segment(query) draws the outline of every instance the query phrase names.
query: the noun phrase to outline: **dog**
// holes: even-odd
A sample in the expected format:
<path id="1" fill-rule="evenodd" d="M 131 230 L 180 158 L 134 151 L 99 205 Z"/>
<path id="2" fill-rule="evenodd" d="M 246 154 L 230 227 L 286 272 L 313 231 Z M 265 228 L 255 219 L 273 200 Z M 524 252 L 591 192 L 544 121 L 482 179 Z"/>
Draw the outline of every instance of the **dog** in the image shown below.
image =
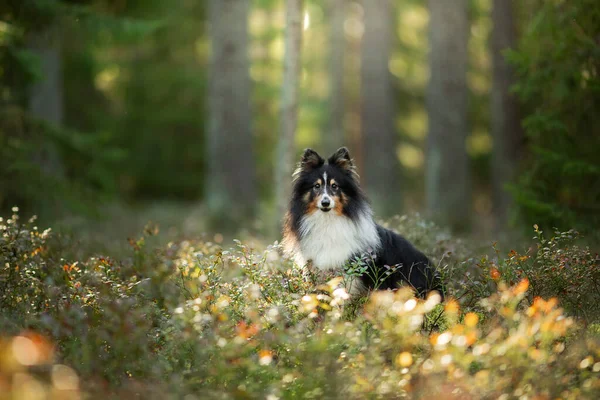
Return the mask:
<path id="1" fill-rule="evenodd" d="M 341 147 L 326 161 L 313 149 L 306 149 L 293 175 L 293 187 L 289 208 L 284 221 L 282 246 L 285 254 L 300 266 L 323 271 L 343 271 L 350 284 L 348 290 L 351 294 L 359 294 L 369 290 L 397 289 L 402 283 L 407 283 L 414 288 L 418 296 L 425 297 L 428 292 L 436 289 L 443 298 L 441 279 L 429 259 L 402 236 L 377 224 L 374 219 L 370 203 L 360 186 L 355 164 L 347 148 Z"/>

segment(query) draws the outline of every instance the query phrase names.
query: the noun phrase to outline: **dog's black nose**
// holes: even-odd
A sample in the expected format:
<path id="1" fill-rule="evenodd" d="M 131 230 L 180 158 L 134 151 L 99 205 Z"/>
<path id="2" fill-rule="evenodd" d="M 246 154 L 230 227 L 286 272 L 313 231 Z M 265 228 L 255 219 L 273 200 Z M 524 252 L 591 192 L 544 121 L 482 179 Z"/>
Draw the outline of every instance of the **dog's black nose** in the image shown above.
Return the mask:
<path id="1" fill-rule="evenodd" d="M 326 198 L 321 201 L 321 206 L 326 208 L 330 206 L 331 204 L 331 200 Z"/>

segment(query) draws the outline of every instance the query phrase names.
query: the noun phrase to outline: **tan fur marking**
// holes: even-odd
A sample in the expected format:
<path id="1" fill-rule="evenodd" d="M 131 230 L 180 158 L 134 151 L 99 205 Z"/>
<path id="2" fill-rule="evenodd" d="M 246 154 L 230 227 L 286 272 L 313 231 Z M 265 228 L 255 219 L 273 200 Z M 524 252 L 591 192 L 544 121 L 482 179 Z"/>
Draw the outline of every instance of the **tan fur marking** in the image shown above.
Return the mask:
<path id="1" fill-rule="evenodd" d="M 309 202 L 310 198 L 310 192 L 307 192 L 303 197 L 304 202 L 307 203 Z"/>
<path id="2" fill-rule="evenodd" d="M 298 243 L 296 235 L 293 231 L 291 225 L 292 224 L 291 219 L 291 215 L 288 210 L 285 216 L 284 220 L 282 245 L 284 254 L 289 257 L 292 257 L 294 253 L 298 247 Z"/>
<path id="3" fill-rule="evenodd" d="M 312 202 L 308 203 L 307 213 L 308 215 L 312 215 L 314 213 L 318 210 L 318 205 L 317 207 L 318 202 L 318 198 L 315 198 Z"/>
<path id="4" fill-rule="evenodd" d="M 337 215 L 342 216 L 343 214 L 343 209 L 346 204 L 347 200 L 346 196 L 342 193 L 338 196 L 334 196 L 335 198 L 335 208 L 334 208 Z"/>

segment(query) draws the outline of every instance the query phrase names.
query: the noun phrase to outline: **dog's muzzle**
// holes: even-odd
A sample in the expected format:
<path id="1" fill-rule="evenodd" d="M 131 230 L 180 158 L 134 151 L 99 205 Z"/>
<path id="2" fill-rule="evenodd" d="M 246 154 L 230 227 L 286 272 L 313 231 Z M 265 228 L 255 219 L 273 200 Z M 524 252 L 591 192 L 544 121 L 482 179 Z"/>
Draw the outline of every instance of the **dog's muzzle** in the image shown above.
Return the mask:
<path id="1" fill-rule="evenodd" d="M 319 207 L 322 211 L 327 212 L 333 207 L 332 200 L 327 196 L 328 197 L 323 197 L 319 203 Z"/>

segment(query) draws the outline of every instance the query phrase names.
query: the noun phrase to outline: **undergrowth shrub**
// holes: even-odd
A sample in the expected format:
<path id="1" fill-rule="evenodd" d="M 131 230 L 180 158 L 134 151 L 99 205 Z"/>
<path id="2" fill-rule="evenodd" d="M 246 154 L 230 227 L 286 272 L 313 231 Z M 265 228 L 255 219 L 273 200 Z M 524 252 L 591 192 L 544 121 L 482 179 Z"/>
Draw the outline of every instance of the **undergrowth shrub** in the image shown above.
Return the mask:
<path id="1" fill-rule="evenodd" d="M 47 395 L 51 398 L 85 397 L 153 398 L 178 397 L 210 399 L 241 398 L 469 398 L 594 398 L 600 387 L 600 344 L 596 335 L 585 333 L 575 314 L 565 313 L 556 297 L 537 297 L 546 281 L 537 281 L 533 265 L 527 274 L 514 272 L 520 257 L 512 253 L 505 261 L 480 257 L 478 281 L 487 295 L 468 303 L 457 296 L 469 291 L 451 293 L 444 305 L 436 293 L 423 300 L 415 298 L 410 288 L 372 293 L 368 298 L 351 298 L 342 286 L 343 277 L 317 283 L 280 256 L 276 244 L 259 251 L 240 241 L 230 250 L 208 241 L 182 241 L 154 251 L 147 249 L 145 236 L 132 243 L 132 259 L 120 261 L 99 257 L 77 262 L 62 261 L 50 246 L 48 231 L 40 233 L 30 224 L 20 225 L 17 214 L 2 223 L 0 245 L 0 353 L 0 393 L 10 393 L 18 399 Z M 556 238 L 550 245 L 545 240 L 535 255 L 525 261 L 540 265 L 556 263 L 564 253 L 581 255 L 581 248 L 565 250 L 565 241 Z M 448 254 L 436 258 L 442 268 L 463 271 L 472 268 L 472 261 L 463 263 Z M 429 255 L 452 244 L 430 237 Z"/>
<path id="2" fill-rule="evenodd" d="M 41 332 L 55 342 L 60 359 L 66 360 L 83 376 L 117 384 L 133 374 L 152 376 L 154 365 L 150 360 L 153 356 L 152 348 L 163 338 L 158 327 L 164 315 L 158 305 L 164 302 L 164 293 L 168 293 L 169 286 L 155 280 L 161 273 L 160 269 L 147 269 L 151 264 L 122 263 L 106 257 L 94 257 L 84 261 L 71 261 L 62 259 L 50 246 L 50 228 L 42 232 L 34 225 L 34 218 L 25 224 L 20 224 L 18 210 L 14 208 L 14 214 L 5 221 L 0 218 L 0 333 L 13 335 L 23 331 Z M 139 259 L 142 249 L 138 248 L 136 254 Z M 134 245 L 139 246 L 143 244 L 142 240 Z"/>
<path id="3" fill-rule="evenodd" d="M 562 232 L 555 230 L 554 234 L 549 238 L 535 225 L 534 245 L 524 252 L 510 251 L 504 259 L 500 258 L 498 250 L 496 259 L 483 258 L 480 263 L 486 275 L 496 282 L 500 281 L 514 284 L 522 279 L 527 278 L 531 286 L 528 297 L 530 303 L 537 297 L 558 297 L 563 307 L 572 315 L 578 316 L 588 322 L 599 321 L 600 311 L 597 306 L 600 301 L 600 257 L 588 248 L 577 245 L 579 234 L 573 230 Z"/>

